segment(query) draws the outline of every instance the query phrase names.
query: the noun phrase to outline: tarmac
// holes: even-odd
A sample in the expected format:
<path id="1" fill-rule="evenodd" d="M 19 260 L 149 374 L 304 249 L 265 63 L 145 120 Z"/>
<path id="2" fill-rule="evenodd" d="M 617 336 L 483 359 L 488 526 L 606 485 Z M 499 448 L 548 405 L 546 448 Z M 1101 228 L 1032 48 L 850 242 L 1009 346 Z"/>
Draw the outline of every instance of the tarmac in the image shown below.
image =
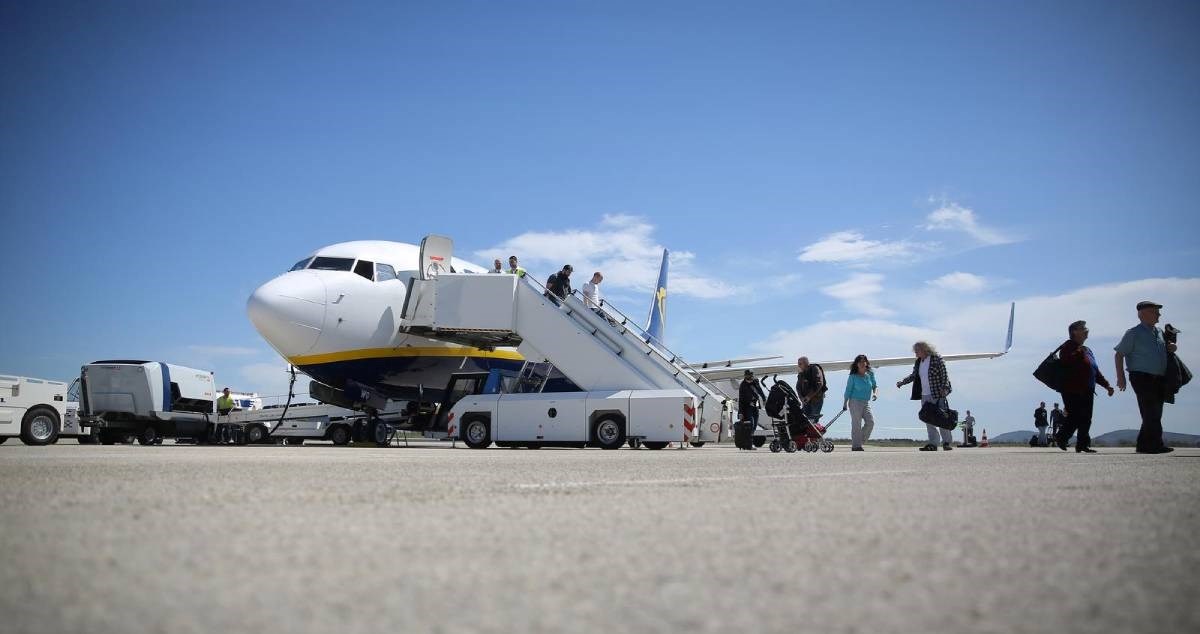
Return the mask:
<path id="1" fill-rule="evenodd" d="M 0 447 L 0 606 L 4 632 L 222 632 L 847 632 L 1200 632 L 1200 449 L 1148 457 L 1117 448 L 1086 456 L 1049 449 L 964 449 L 930 454 L 900 447 L 852 453 L 843 445 L 831 454 L 742 452 L 726 447 L 654 451 L 455 449 L 437 443 L 411 448 L 120 446 L 26 447 L 13 440 Z"/>

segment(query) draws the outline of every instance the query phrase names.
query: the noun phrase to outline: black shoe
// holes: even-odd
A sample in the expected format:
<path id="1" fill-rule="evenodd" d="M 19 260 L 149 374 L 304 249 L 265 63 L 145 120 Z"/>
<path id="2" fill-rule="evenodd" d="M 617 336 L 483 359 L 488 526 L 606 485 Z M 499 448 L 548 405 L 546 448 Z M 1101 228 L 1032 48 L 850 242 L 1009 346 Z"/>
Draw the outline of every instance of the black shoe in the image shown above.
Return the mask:
<path id="1" fill-rule="evenodd" d="M 1055 443 L 1060 450 L 1067 451 L 1069 438 L 1055 437 Z"/>
<path id="2" fill-rule="evenodd" d="M 918 449 L 920 450 L 918 451 L 937 451 L 937 446 L 932 444 L 928 444 Z"/>
<path id="3" fill-rule="evenodd" d="M 951 451 L 953 448 L 951 444 L 947 442 L 942 444 L 943 451 Z"/>
<path id="4" fill-rule="evenodd" d="M 1098 453 L 1097 451 L 1092 449 L 1089 447 L 1084 447 L 1078 448 L 1076 450 L 1077 453 L 1089 453 L 1093 454 Z"/>
<path id="5" fill-rule="evenodd" d="M 1155 449 L 1151 449 L 1145 450 L 1141 449 L 1137 449 L 1135 453 L 1146 454 L 1162 454 L 1174 452 L 1174 448 L 1164 446 Z"/>

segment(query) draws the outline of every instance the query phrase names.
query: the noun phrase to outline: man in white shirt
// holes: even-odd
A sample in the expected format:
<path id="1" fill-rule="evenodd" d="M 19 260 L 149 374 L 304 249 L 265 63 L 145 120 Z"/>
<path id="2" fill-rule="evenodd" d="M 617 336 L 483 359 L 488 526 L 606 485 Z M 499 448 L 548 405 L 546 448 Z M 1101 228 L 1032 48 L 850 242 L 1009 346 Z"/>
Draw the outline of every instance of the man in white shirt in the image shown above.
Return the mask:
<path id="1" fill-rule="evenodd" d="M 592 279 L 583 285 L 582 289 L 586 305 L 595 309 L 600 310 L 602 298 L 599 286 L 603 279 L 602 274 L 598 271 L 593 274 Z"/>
<path id="2" fill-rule="evenodd" d="M 493 269 L 488 272 L 491 274 L 501 274 L 504 272 L 502 266 L 502 262 L 499 258 L 494 260 L 494 265 Z"/>

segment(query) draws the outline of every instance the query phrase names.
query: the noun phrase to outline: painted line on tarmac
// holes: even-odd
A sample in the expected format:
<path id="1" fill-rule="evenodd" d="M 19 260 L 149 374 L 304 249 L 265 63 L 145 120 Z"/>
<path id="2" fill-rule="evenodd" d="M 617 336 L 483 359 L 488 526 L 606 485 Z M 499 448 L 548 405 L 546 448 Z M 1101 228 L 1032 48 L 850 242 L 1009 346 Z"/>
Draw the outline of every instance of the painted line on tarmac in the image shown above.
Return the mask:
<path id="1" fill-rule="evenodd" d="M 751 475 L 737 476 L 706 476 L 690 478 L 651 479 L 639 480 L 611 480 L 544 483 L 519 483 L 511 486 L 520 490 L 544 490 L 615 486 L 649 486 L 756 480 L 773 480 L 833 477 L 864 475 L 884 475 L 913 474 L 918 472 L 911 470 L 880 470 L 873 471 L 836 472 L 820 473 Z"/>

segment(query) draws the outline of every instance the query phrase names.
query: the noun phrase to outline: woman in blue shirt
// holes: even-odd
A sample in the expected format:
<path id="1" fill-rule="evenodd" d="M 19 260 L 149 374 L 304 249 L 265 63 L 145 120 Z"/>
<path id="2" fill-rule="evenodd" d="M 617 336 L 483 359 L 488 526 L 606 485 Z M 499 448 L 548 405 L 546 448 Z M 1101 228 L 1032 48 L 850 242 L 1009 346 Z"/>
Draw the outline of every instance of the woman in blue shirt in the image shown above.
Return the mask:
<path id="1" fill-rule="evenodd" d="M 877 384 L 868 359 L 865 355 L 859 354 L 852 364 L 844 396 L 844 410 L 849 409 L 851 415 L 852 437 L 852 451 L 863 451 L 863 443 L 869 439 L 874 425 L 873 415 L 870 409 L 870 401 L 877 399 Z"/>

